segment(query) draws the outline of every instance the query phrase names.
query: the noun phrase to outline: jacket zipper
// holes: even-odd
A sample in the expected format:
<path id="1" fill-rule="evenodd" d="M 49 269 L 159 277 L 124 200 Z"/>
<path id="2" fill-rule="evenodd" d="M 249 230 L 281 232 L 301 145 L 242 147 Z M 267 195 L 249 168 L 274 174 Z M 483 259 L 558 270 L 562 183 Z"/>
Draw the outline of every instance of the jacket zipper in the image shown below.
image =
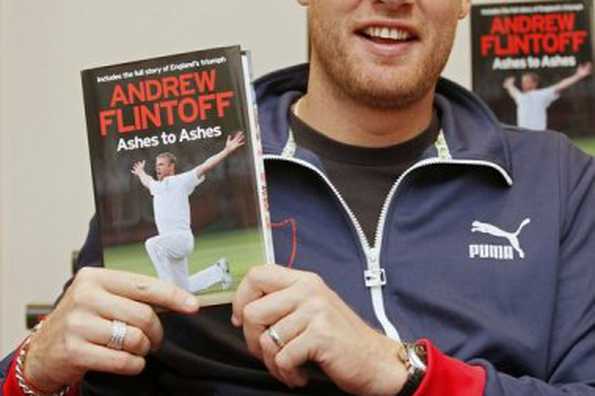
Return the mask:
<path id="1" fill-rule="evenodd" d="M 303 160 L 276 155 L 264 155 L 264 159 L 285 161 L 303 166 L 315 172 L 331 189 L 352 221 L 365 256 L 367 269 L 364 273 L 365 284 L 369 287 L 375 315 L 387 336 L 397 341 L 402 341 L 399 332 L 387 317 L 382 291 L 382 287 L 386 282 L 385 270 L 380 267 L 380 258 L 384 229 L 389 208 L 399 186 L 407 175 L 420 168 L 434 165 L 451 164 L 482 166 L 496 169 L 504 177 L 508 184 L 512 186 L 512 180 L 506 171 L 498 165 L 492 162 L 477 160 L 464 160 L 433 158 L 423 160 L 414 164 L 401 174 L 391 188 L 383 204 L 377 224 L 374 242 L 374 246 L 370 246 L 368 241 L 359 222 L 349 207 L 341 194 L 326 175 L 313 165 Z"/>

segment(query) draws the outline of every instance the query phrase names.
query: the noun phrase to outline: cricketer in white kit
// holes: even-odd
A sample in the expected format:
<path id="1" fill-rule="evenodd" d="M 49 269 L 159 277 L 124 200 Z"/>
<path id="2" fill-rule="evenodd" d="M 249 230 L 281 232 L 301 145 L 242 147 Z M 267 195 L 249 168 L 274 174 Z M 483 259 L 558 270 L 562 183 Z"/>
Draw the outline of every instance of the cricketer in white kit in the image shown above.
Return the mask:
<path id="1" fill-rule="evenodd" d="M 574 74 L 561 80 L 554 84 L 545 88 L 539 88 L 540 80 L 539 76 L 534 73 L 524 73 L 521 80 L 521 90 L 515 86 L 515 77 L 508 77 L 502 85 L 515 102 L 517 107 L 517 126 L 524 128 L 538 130 L 545 130 L 548 128 L 547 121 L 547 110 L 550 105 L 559 98 L 561 93 L 588 76 L 592 73 L 592 63 L 588 62 L 579 66 Z"/>
<path id="2" fill-rule="evenodd" d="M 242 131 L 228 136 L 224 149 L 191 170 L 180 174 L 176 174 L 176 157 L 170 153 L 162 153 L 157 156 L 155 162 L 156 180 L 144 171 L 145 161 L 135 162 L 131 171 L 150 192 L 153 198 L 154 216 L 158 234 L 146 240 L 145 246 L 159 278 L 172 282 L 192 293 L 196 293 L 219 283 L 225 289 L 231 286 L 232 280 L 227 261 L 223 258 L 207 268 L 190 276 L 188 266 L 188 258 L 194 249 L 194 238 L 190 226 L 190 209 L 189 196 L 205 179 L 205 175 L 246 142 Z"/>

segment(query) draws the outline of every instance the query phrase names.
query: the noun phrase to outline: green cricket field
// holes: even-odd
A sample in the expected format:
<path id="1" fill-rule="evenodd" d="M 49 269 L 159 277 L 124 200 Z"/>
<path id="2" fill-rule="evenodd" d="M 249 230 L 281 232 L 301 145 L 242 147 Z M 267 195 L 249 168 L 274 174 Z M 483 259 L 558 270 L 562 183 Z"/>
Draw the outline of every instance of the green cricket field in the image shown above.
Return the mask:
<path id="1" fill-rule="evenodd" d="M 595 138 L 582 138 L 580 139 L 574 139 L 574 141 L 577 145 L 579 147 L 586 152 L 590 154 L 595 156 Z"/>
<path id="2" fill-rule="evenodd" d="M 189 258 L 189 274 L 191 275 L 213 264 L 221 258 L 226 258 L 233 278 L 233 283 L 230 289 L 222 293 L 220 285 L 216 285 L 198 294 L 201 295 L 223 294 L 228 297 L 237 287 L 240 281 L 252 266 L 265 264 L 264 243 L 259 229 L 249 229 L 223 232 L 200 233 L 195 239 L 194 251 Z M 111 247 L 104 250 L 104 261 L 107 268 L 144 274 L 152 276 L 157 276 L 143 243 L 133 244 Z"/>

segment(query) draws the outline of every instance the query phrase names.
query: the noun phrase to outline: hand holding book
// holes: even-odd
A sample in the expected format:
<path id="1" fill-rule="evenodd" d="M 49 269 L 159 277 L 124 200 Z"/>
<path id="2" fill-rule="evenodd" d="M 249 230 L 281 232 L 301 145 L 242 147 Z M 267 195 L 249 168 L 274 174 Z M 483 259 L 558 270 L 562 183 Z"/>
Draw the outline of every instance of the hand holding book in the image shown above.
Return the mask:
<path id="1" fill-rule="evenodd" d="M 33 335 L 25 358 L 24 371 L 25 378 L 35 388 L 46 393 L 53 393 L 65 385 L 77 383 L 88 370 L 128 375 L 140 374 L 145 365 L 145 356 L 152 350 L 158 349 L 163 338 L 163 329 L 154 307 L 159 307 L 183 314 L 195 313 L 199 307 L 197 298 L 173 284 L 143 275 L 105 269 L 85 268 L 79 272 L 53 312 L 48 316 L 39 332 Z M 114 335 L 115 320 L 126 325 L 119 345 L 109 345 Z"/>

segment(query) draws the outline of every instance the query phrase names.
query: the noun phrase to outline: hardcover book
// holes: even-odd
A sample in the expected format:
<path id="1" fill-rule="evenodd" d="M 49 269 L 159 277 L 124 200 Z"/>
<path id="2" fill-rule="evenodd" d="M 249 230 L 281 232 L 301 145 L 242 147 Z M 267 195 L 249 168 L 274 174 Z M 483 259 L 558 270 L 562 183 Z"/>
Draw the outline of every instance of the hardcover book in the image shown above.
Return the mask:
<path id="1" fill-rule="evenodd" d="M 249 54 L 238 47 L 226 47 L 167 56 L 89 69 L 82 72 L 82 79 L 95 200 L 101 234 L 104 267 L 156 276 L 200 296 L 202 306 L 230 302 L 234 291 L 251 266 L 274 262 L 255 98 L 252 90 Z"/>

